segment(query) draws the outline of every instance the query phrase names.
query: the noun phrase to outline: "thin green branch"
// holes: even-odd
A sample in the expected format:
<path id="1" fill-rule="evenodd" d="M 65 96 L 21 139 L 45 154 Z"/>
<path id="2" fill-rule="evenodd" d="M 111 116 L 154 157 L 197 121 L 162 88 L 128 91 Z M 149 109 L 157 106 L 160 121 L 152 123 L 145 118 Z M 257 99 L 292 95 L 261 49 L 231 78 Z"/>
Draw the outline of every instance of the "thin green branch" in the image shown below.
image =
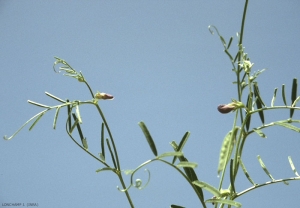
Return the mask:
<path id="1" fill-rule="evenodd" d="M 274 184 L 278 183 L 285 182 L 293 180 L 300 180 L 300 177 L 292 177 L 294 178 L 281 179 L 270 181 L 267 182 L 262 184 L 259 184 L 255 186 L 253 186 L 245 190 L 238 193 L 232 198 L 233 200 L 250 191 L 254 190 L 254 189 L 262 187 L 267 185 Z"/>

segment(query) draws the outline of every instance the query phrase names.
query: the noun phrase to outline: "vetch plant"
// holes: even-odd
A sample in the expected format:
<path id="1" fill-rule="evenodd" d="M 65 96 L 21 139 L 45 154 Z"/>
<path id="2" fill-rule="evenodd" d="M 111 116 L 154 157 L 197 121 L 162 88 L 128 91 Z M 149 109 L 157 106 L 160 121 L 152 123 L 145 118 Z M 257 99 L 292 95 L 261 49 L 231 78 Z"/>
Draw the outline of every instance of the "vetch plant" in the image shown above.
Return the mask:
<path id="1" fill-rule="evenodd" d="M 281 94 L 284 106 L 276 106 L 277 91 L 276 87 L 269 107 L 264 101 L 261 95 L 258 83 L 256 79 L 264 70 L 264 69 L 253 72 L 254 63 L 250 59 L 243 44 L 243 37 L 248 1 L 246 0 L 244 10 L 240 31 L 237 35 L 237 51 L 235 54 L 228 52 L 233 41 L 232 36 L 227 43 L 215 26 L 209 25 L 209 31 L 213 34 L 216 32 L 224 48 L 224 51 L 229 58 L 233 72 L 236 76 L 235 84 L 237 91 L 237 98 L 231 99 L 230 103 L 218 105 L 217 109 L 221 114 L 235 113 L 232 128 L 226 135 L 222 143 L 219 158 L 219 162 L 217 172 L 219 176 L 219 186 L 215 187 L 200 179 L 194 170 L 199 164 L 189 161 L 183 153 L 183 149 L 191 133 L 186 131 L 179 142 L 171 141 L 170 144 L 175 151 L 159 154 L 154 141 L 149 130 L 143 121 L 138 123 L 155 158 L 144 162 L 136 168 L 132 170 L 122 170 L 116 144 L 108 123 L 99 105 L 102 100 L 113 100 L 114 96 L 104 92 L 94 92 L 81 72 L 78 72 L 68 64 L 65 60 L 55 57 L 53 68 L 56 73 L 64 72 L 64 75 L 77 79 L 81 83 L 85 84 L 89 91 L 91 96 L 90 100 L 83 101 L 77 100 L 64 100 L 47 92 L 44 93 L 60 103 L 56 105 L 51 106 L 28 100 L 28 103 L 35 105 L 44 109 L 26 122 L 10 137 L 4 137 L 5 140 L 9 140 L 16 136 L 27 124 L 32 123 L 29 127 L 30 131 L 46 113 L 51 110 L 55 110 L 53 124 L 53 129 L 56 129 L 57 120 L 61 109 L 65 108 L 68 113 L 67 115 L 65 127 L 67 134 L 76 145 L 100 163 L 101 167 L 95 172 L 109 171 L 118 176 L 121 186 L 117 186 L 118 191 L 125 193 L 130 206 L 134 208 L 134 203 L 130 196 L 129 190 L 133 187 L 139 189 L 146 188 L 150 181 L 150 171 L 145 167 L 152 162 L 160 162 L 171 167 L 180 174 L 187 183 L 191 186 L 199 200 L 199 205 L 203 207 L 207 207 L 207 203 L 211 203 L 216 207 L 232 207 L 230 206 L 240 207 L 243 205 L 235 200 L 242 195 L 261 187 L 272 184 L 279 183 L 283 183 L 287 185 L 289 181 L 296 180 L 300 180 L 300 177 L 294 165 L 291 157 L 287 158 L 295 175 L 294 177 L 282 179 L 275 179 L 267 168 L 260 155 L 257 156 L 258 162 L 270 180 L 264 183 L 256 183 L 249 173 L 243 161 L 243 151 L 246 146 L 246 140 L 251 134 L 256 134 L 265 139 L 266 137 L 262 130 L 274 126 L 280 126 L 300 133 L 300 128 L 292 124 L 300 121 L 293 118 L 294 110 L 300 110 L 300 108 L 296 106 L 300 98 L 297 94 L 297 79 L 293 78 L 290 102 L 287 102 L 285 90 L 285 85 L 282 85 Z M 94 153 L 89 150 L 88 141 L 81 128 L 81 124 L 84 122 L 81 116 L 80 109 L 84 105 L 90 105 L 94 107 L 102 121 L 100 137 L 101 146 L 98 153 Z M 289 111 L 289 119 L 274 121 L 266 124 L 264 116 L 265 111 L 275 111 L 278 110 Z M 239 170 L 250 183 L 250 187 L 241 191 L 236 190 L 236 180 Z M 140 179 L 134 179 L 135 173 L 143 168 L 148 175 L 148 180 L 145 182 Z M 260 126 L 250 127 L 251 119 L 257 113 L 261 122 Z M 123 174 L 130 175 L 130 182 L 127 186 L 123 178 Z M 225 185 L 224 181 L 226 170 L 229 172 L 229 184 Z M 205 197 L 204 191 L 211 193 L 214 197 Z M 171 207 L 183 207 L 181 206 L 172 204 Z M 247 100 L 242 98 L 247 96 Z"/>

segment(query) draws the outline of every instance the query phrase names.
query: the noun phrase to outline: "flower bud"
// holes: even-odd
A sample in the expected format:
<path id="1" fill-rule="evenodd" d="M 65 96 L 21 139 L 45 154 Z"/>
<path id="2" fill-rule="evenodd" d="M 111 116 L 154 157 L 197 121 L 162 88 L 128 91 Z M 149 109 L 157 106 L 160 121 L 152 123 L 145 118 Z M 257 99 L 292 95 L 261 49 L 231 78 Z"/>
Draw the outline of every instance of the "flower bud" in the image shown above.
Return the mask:
<path id="1" fill-rule="evenodd" d="M 112 100 L 115 98 L 111 95 L 106 93 L 102 93 L 98 92 L 94 95 L 94 98 L 99 99 L 108 100 Z"/>
<path id="2" fill-rule="evenodd" d="M 226 114 L 232 111 L 234 111 L 241 108 L 245 108 L 244 104 L 243 103 L 233 99 L 232 102 L 233 103 L 226 104 L 228 105 L 222 104 L 218 106 L 218 111 L 223 114 Z"/>
<path id="3" fill-rule="evenodd" d="M 222 104 L 218 106 L 218 111 L 223 114 L 226 114 L 234 110 L 234 106 L 232 106 L 228 104 L 229 105 Z"/>

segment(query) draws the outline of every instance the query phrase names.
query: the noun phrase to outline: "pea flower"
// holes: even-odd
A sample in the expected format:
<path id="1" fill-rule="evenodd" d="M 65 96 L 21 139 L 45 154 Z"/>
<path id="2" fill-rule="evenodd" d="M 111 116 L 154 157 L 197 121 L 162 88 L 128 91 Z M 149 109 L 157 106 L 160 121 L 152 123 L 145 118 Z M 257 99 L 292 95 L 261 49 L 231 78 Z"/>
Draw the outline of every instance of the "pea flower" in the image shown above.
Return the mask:
<path id="1" fill-rule="evenodd" d="M 114 96 L 110 95 L 111 94 L 97 92 L 94 96 L 95 99 L 112 100 L 114 99 Z"/>
<path id="2" fill-rule="evenodd" d="M 223 114 L 226 114 L 232 111 L 234 111 L 241 108 L 245 108 L 244 104 L 243 103 L 233 99 L 232 102 L 233 103 L 225 104 L 227 105 L 223 104 L 219 105 L 218 107 L 218 111 Z"/>

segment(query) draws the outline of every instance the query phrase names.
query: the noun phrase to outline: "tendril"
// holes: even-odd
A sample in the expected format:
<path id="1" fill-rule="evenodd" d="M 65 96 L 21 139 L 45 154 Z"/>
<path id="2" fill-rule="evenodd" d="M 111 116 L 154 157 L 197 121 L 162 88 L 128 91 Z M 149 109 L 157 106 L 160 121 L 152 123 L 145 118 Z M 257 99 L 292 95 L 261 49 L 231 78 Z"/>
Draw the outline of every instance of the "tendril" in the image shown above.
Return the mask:
<path id="1" fill-rule="evenodd" d="M 133 182 L 133 177 L 135 173 L 136 173 L 138 169 L 139 171 L 139 168 L 135 170 L 130 173 L 131 175 L 131 184 L 125 189 L 120 189 L 119 185 L 118 187 L 117 185 L 117 189 L 122 192 L 125 192 L 131 188 L 132 186 L 140 190 L 144 189 L 148 184 L 150 181 L 150 171 L 147 169 L 145 169 L 143 170 L 148 172 L 148 178 L 147 182 L 143 187 L 142 184 L 143 186 L 143 181 L 140 179 L 139 178 L 134 181 Z"/>
<path id="2" fill-rule="evenodd" d="M 211 34 L 213 35 L 214 33 L 213 29 L 217 32 L 218 36 L 221 36 L 217 28 L 213 25 L 209 25 L 208 28 Z"/>

